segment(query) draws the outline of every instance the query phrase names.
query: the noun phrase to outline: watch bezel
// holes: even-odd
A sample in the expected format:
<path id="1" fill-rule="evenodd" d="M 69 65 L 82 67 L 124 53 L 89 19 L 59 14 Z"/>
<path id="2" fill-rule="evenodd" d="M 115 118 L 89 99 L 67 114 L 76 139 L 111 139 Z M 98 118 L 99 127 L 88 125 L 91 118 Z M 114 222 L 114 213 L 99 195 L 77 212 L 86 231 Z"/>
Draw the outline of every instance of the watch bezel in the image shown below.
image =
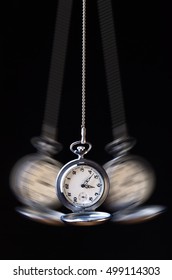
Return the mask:
<path id="1" fill-rule="evenodd" d="M 56 192 L 59 199 L 64 206 L 74 212 L 85 211 L 90 211 L 94 210 L 100 206 L 104 201 L 106 198 L 108 194 L 110 185 L 109 183 L 109 179 L 107 174 L 103 167 L 102 167 L 93 161 L 82 158 L 81 159 L 73 160 L 63 166 L 58 175 L 56 179 Z M 64 176 L 66 175 L 66 171 L 72 169 L 72 167 L 82 166 L 83 165 L 87 165 L 95 169 L 99 172 L 102 177 L 102 179 L 104 184 L 104 188 L 101 196 L 99 200 L 94 203 L 90 206 L 81 206 L 77 205 L 74 203 L 69 202 L 65 196 L 63 190 L 63 184 L 62 184 Z"/>

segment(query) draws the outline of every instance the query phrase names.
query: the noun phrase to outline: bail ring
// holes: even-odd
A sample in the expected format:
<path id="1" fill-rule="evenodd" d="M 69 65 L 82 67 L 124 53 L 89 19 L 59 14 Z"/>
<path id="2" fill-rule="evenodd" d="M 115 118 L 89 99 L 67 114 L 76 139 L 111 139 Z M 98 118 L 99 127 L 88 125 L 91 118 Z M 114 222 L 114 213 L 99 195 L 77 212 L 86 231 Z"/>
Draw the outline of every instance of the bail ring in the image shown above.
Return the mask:
<path id="1" fill-rule="evenodd" d="M 91 143 L 87 142 L 83 143 L 80 142 L 82 141 L 75 141 L 77 142 L 73 142 L 70 146 L 70 150 L 75 154 L 76 154 L 80 157 L 82 157 L 90 151 L 92 147 Z"/>

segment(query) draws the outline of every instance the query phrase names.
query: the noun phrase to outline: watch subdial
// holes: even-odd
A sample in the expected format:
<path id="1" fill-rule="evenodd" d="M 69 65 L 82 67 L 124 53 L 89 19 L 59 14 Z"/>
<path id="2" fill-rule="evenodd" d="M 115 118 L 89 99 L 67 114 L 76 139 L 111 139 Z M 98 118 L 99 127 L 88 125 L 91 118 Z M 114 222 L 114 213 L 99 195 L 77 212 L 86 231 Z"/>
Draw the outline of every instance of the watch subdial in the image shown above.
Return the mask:
<path id="1" fill-rule="evenodd" d="M 78 201 L 82 203 L 86 201 L 87 201 L 88 197 L 88 195 L 86 193 L 82 192 L 78 195 Z"/>

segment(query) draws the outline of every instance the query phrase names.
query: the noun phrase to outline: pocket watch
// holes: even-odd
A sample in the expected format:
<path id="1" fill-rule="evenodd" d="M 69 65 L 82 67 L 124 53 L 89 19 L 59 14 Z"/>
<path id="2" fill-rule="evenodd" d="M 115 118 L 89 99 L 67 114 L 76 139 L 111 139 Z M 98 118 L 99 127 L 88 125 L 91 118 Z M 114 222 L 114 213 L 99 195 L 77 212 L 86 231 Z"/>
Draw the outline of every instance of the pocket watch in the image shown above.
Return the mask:
<path id="1" fill-rule="evenodd" d="M 154 189 L 155 179 L 154 171 L 148 162 L 141 158 L 127 153 L 135 145 L 135 140 L 128 136 L 125 112 L 120 74 L 120 70 L 118 58 L 117 40 L 116 36 L 111 0 L 107 1 L 97 0 L 101 36 L 103 49 L 106 79 L 110 113 L 112 133 L 114 141 L 105 146 L 106 151 L 110 152 L 114 158 L 114 159 L 105 164 L 104 167 L 110 179 L 110 189 L 109 194 L 104 204 L 109 210 L 116 211 L 112 216 L 112 221 L 121 222 L 119 221 L 132 223 L 143 221 L 153 217 L 161 213 L 163 206 L 144 206 L 140 207 L 139 205 L 146 201 L 151 195 Z"/>
<path id="2" fill-rule="evenodd" d="M 166 211 L 166 207 L 159 205 L 149 205 L 139 206 L 142 204 L 150 197 L 154 189 L 155 181 L 155 175 L 152 168 L 148 162 L 144 159 L 138 156 L 132 155 L 128 155 L 127 152 L 134 146 L 135 142 L 133 138 L 124 136 L 116 140 L 106 146 L 106 150 L 114 154 L 115 158 L 104 165 L 104 167 L 109 177 L 110 183 L 110 189 L 109 194 L 105 202 L 105 208 L 115 211 L 112 215 L 111 222 L 130 224 L 144 222 L 150 220 Z"/>
<path id="3" fill-rule="evenodd" d="M 127 154 L 128 150 L 133 146 L 133 139 L 125 138 L 125 140 L 121 138 L 113 142 L 113 150 L 111 145 L 107 146 L 107 150 L 111 149 L 111 152 L 116 152 L 116 157 L 104 165 L 104 169 L 105 169 L 109 177 L 110 183 L 110 189 L 109 194 L 106 200 L 105 205 L 107 208 L 113 211 L 123 209 L 127 207 L 135 207 L 141 204 L 147 200 L 151 195 L 154 189 L 155 181 L 155 176 L 153 171 L 149 163 L 145 160 L 138 156 L 132 155 Z"/>
<path id="4" fill-rule="evenodd" d="M 57 195 L 62 204 L 67 208 L 73 211 L 73 213 L 65 214 L 61 218 L 64 222 L 69 223 L 75 225 L 95 225 L 103 222 L 110 219 L 111 215 L 109 213 L 95 212 L 95 209 L 99 207 L 103 203 L 106 198 L 108 194 L 109 188 L 109 180 L 107 175 L 104 169 L 96 163 L 90 160 L 85 160 L 84 155 L 88 153 L 92 146 L 89 142 L 86 142 L 86 129 L 85 125 L 86 113 L 86 43 L 86 0 L 83 0 L 82 3 L 82 104 L 81 108 L 82 112 L 81 133 L 81 141 L 77 141 L 71 144 L 70 147 L 71 151 L 75 154 L 78 155 L 78 159 L 71 161 L 62 167 L 57 177 L 56 184 L 56 189 Z"/>
<path id="5" fill-rule="evenodd" d="M 84 156 L 91 148 L 91 144 L 87 142 L 83 144 L 79 141 L 72 143 L 70 147 L 71 151 L 78 155 L 78 159 L 71 161 L 62 167 L 57 177 L 56 184 L 56 189 L 58 197 L 62 204 L 67 208 L 74 212 L 62 216 L 62 220 L 69 223 L 73 224 L 82 225 L 87 225 L 101 223 L 109 219 L 111 215 L 109 213 L 97 212 L 93 211 L 97 208 L 103 203 L 106 198 L 108 194 L 109 188 L 109 180 L 107 174 L 103 168 L 93 161 L 85 159 Z"/>
<path id="6" fill-rule="evenodd" d="M 59 208 L 61 205 L 60 201 L 57 198 L 55 188 L 55 182 L 57 174 L 62 166 L 62 164 L 52 158 L 50 154 L 55 153 L 55 148 L 59 148 L 58 143 L 49 139 L 41 138 L 34 138 L 33 143 L 38 149 L 38 153 L 34 154 L 28 155 L 19 160 L 16 164 L 12 170 L 10 177 L 10 185 L 13 192 L 15 194 L 19 201 L 26 205 L 31 207 L 44 208 L 53 208 L 51 209 Z"/>
<path id="7" fill-rule="evenodd" d="M 55 224 L 62 223 L 61 218 L 62 213 L 52 210 L 60 207 L 61 204 L 56 195 L 55 188 L 55 183 L 56 177 L 62 165 L 51 156 L 62 149 L 60 143 L 56 142 L 58 133 L 59 113 L 59 108 L 61 100 L 61 95 L 63 91 L 63 79 L 66 61 L 67 45 L 69 34 L 72 13 L 73 1 L 66 1 L 60 0 L 58 2 L 54 30 L 53 41 L 51 53 L 51 58 L 49 70 L 49 75 L 47 87 L 47 93 L 41 132 L 41 137 L 33 139 L 33 143 L 38 150 L 38 154 L 29 155 L 20 160 L 13 168 L 10 178 L 10 184 L 13 191 L 16 196 L 25 206 L 16 209 L 18 212 L 34 220 L 46 223 L 51 223 Z"/>

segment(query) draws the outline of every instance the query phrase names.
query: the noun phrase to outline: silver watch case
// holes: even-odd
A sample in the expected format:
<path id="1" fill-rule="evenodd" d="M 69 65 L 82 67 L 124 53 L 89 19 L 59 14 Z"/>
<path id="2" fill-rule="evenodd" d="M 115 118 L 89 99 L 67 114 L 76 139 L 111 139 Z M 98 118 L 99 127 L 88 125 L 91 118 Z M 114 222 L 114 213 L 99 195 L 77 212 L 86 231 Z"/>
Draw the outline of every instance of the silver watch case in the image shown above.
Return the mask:
<path id="1" fill-rule="evenodd" d="M 101 224 L 106 222 L 111 219 L 111 215 L 110 213 L 95 211 L 87 211 L 83 212 L 78 212 L 66 214 L 61 217 L 61 220 L 68 224 L 76 226 L 93 226 Z"/>
<path id="2" fill-rule="evenodd" d="M 104 201 L 106 198 L 108 194 L 110 185 L 109 183 L 109 179 L 105 171 L 101 166 L 94 162 L 90 160 L 88 160 L 84 158 L 82 158 L 75 160 L 71 161 L 65 165 L 63 166 L 58 175 L 56 181 L 56 189 L 57 195 L 62 204 L 67 208 L 73 211 L 74 212 L 79 212 L 92 211 L 99 207 Z M 101 175 L 103 179 L 104 183 L 104 190 L 102 195 L 98 201 L 94 204 L 88 207 L 84 207 L 73 204 L 68 201 L 65 196 L 63 192 L 62 180 L 66 173 L 66 171 L 78 166 L 82 166 L 83 165 L 87 165 L 91 167 L 96 169 Z"/>

